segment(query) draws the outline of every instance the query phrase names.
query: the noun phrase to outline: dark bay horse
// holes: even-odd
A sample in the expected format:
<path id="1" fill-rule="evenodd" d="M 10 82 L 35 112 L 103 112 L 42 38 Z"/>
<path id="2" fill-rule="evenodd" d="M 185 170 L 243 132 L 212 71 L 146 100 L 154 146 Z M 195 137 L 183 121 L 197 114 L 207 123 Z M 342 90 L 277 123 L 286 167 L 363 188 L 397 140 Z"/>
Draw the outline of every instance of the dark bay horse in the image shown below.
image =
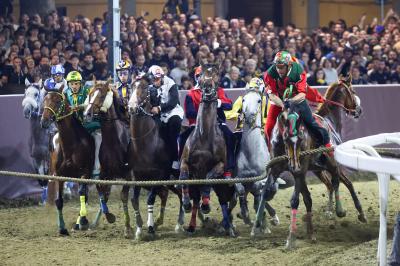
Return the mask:
<path id="1" fill-rule="evenodd" d="M 44 99 L 43 104 L 44 108 L 41 120 L 41 126 L 45 128 L 49 127 L 51 123 L 55 122 L 59 133 L 59 138 L 60 148 L 58 152 L 55 170 L 57 175 L 64 176 L 69 176 L 86 179 L 91 178 L 94 164 L 94 153 L 95 145 L 93 139 L 74 115 L 63 91 L 63 86 L 57 91 L 48 91 Z M 88 194 L 88 189 L 87 184 L 79 184 L 80 204 L 80 211 L 77 222 L 80 230 L 86 230 L 90 227 L 87 217 L 86 203 Z M 63 182 L 59 182 L 58 187 L 59 190 L 57 195 L 56 204 L 58 215 L 58 221 L 59 233 L 62 235 L 68 235 L 68 230 L 66 229 L 62 211 L 63 207 Z"/>
<path id="2" fill-rule="evenodd" d="M 226 144 L 222 132 L 219 128 L 217 120 L 217 94 L 219 75 L 219 70 L 217 66 L 213 65 L 206 65 L 201 67 L 203 72 L 199 83 L 202 90 L 202 99 L 200 104 L 196 122 L 196 126 L 186 142 L 181 159 L 180 179 L 186 179 L 190 178 L 199 179 L 210 179 L 222 177 L 226 163 Z M 228 204 L 234 196 L 234 186 L 224 185 L 213 185 L 214 190 L 217 194 L 222 211 L 223 217 L 222 224 L 225 231 L 234 237 L 235 233 L 230 218 L 230 212 Z M 196 227 L 196 216 L 199 208 L 200 198 L 200 186 L 189 186 L 189 194 L 193 202 L 191 219 L 188 230 L 190 232 L 194 232 Z"/>
<path id="3" fill-rule="evenodd" d="M 133 170 L 135 180 L 165 180 L 170 178 L 172 160 L 166 144 L 160 133 L 161 125 L 159 118 L 150 113 L 151 108 L 149 87 L 150 83 L 149 78 L 145 75 L 135 82 L 133 93 L 129 102 L 131 143 L 129 154 L 129 165 Z M 183 230 L 184 216 L 184 212 L 182 206 L 182 196 L 180 191 L 172 186 L 167 187 L 163 186 L 155 186 L 150 188 L 147 201 L 148 209 L 148 218 L 147 223 L 149 236 L 153 237 L 155 233 L 155 225 L 153 215 L 153 207 L 157 193 L 162 198 L 161 207 L 165 208 L 168 193 L 168 189 L 178 195 L 180 204 L 177 224 L 175 228 L 176 232 Z M 134 187 L 132 202 L 135 213 L 137 229 L 135 235 L 138 240 L 141 236 L 143 223 L 139 209 L 139 198 L 141 187 Z"/>
<path id="4" fill-rule="evenodd" d="M 277 124 L 274 130 L 272 141 L 272 153 L 273 157 L 286 154 L 289 158 L 287 163 L 283 163 L 275 165 L 271 168 L 270 179 L 277 177 L 287 166 L 295 179 L 295 186 L 291 201 L 291 222 L 289 235 L 286 244 L 287 249 L 295 248 L 296 244 L 297 227 L 296 223 L 297 219 L 297 210 L 299 203 L 299 195 L 301 192 L 306 208 L 307 212 L 305 216 L 308 236 L 314 241 L 316 240 L 313 227 L 312 218 L 312 202 L 311 195 L 307 187 L 305 177 L 308 170 L 312 171 L 326 184 L 331 194 L 334 190 L 336 194 L 336 212 L 338 217 L 342 217 L 346 214 L 342 208 L 339 193 L 339 180 L 343 181 L 349 189 L 354 201 L 356 207 L 359 212 L 359 220 L 366 223 L 366 220 L 359 201 L 350 180 L 345 176 L 332 156 L 324 155 L 324 164 L 322 167 L 316 163 L 315 159 L 316 155 L 310 156 L 299 157 L 300 152 L 317 148 L 314 140 L 302 123 L 301 117 L 299 117 L 296 111 L 296 105 L 294 103 L 289 109 L 282 112 L 278 119 Z M 331 106 L 327 108 L 327 105 L 333 105 L 341 107 L 356 118 L 361 114 L 360 102 L 351 86 L 351 76 L 344 78 L 340 78 L 339 82 L 329 86 L 326 96 L 327 101 L 320 107 L 318 112 L 327 117 L 335 117 L 334 121 L 340 120 L 340 112 Z M 321 117 L 316 120 L 329 131 L 330 129 L 329 124 Z"/>

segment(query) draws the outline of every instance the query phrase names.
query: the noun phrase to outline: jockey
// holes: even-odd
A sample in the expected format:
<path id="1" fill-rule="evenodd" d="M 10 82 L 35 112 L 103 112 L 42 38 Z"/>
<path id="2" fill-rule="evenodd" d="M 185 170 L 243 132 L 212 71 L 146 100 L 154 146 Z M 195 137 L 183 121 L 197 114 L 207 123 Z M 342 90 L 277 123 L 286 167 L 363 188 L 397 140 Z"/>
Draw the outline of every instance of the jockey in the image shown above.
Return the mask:
<path id="1" fill-rule="evenodd" d="M 283 109 L 289 109 L 292 104 L 296 105 L 297 111 L 302 118 L 304 124 L 310 132 L 316 139 L 317 147 L 323 145 L 327 147 L 331 147 L 329 135 L 326 129 L 318 125 L 313 117 L 312 112 L 308 104 L 307 100 L 314 102 L 323 103 L 325 100 L 316 89 L 310 88 L 306 82 L 306 73 L 298 62 L 286 51 L 279 51 L 274 58 L 273 64 L 267 71 L 264 76 L 265 83 L 267 87 L 267 91 L 271 104 L 268 112 L 266 125 L 264 131 L 270 147 L 271 143 L 271 135 L 278 116 Z"/>
<path id="2" fill-rule="evenodd" d="M 118 88 L 117 90 L 121 100 L 125 103 L 124 104 L 125 106 L 128 102 L 132 92 L 131 84 L 132 80 L 132 70 L 131 65 L 128 61 L 124 60 L 122 60 L 117 64 L 116 69 L 118 79 L 121 84 Z"/>
<path id="3" fill-rule="evenodd" d="M 51 78 L 55 84 L 55 88 L 59 89 L 61 85 L 64 85 L 64 91 L 67 87 L 67 83 L 65 79 L 64 80 L 65 71 L 64 67 L 60 64 L 56 65 L 51 66 L 51 74 L 52 78 Z"/>
<path id="4" fill-rule="evenodd" d="M 64 92 L 70 105 L 75 112 L 77 118 L 82 123 L 85 128 L 93 137 L 95 141 L 95 163 L 93 173 L 94 177 L 95 176 L 99 175 L 100 171 L 99 152 L 100 146 L 102 140 L 100 130 L 100 125 L 99 121 L 86 121 L 83 116 L 83 112 L 88 104 L 88 95 L 90 91 L 90 87 L 83 86 L 82 82 L 82 78 L 81 74 L 77 71 L 71 71 L 66 78 L 68 86 Z"/>
<path id="5" fill-rule="evenodd" d="M 236 141 L 235 149 L 236 153 L 238 152 L 240 143 L 241 141 L 243 124 L 242 117 L 242 108 L 243 96 L 239 96 L 233 105 L 232 110 L 228 111 L 225 111 L 226 119 L 229 120 L 237 120 L 235 131 L 234 133 Z M 248 84 L 246 84 L 245 91 L 245 95 L 248 91 L 252 91 L 257 90 L 262 96 L 262 106 L 261 110 L 262 116 L 262 127 L 264 127 L 266 120 L 267 114 L 269 107 L 267 96 L 264 95 L 265 91 L 265 86 L 264 81 L 260 78 L 252 78 Z"/>
<path id="6" fill-rule="evenodd" d="M 156 65 L 154 65 L 149 68 L 148 74 L 152 84 L 150 88 L 150 102 L 152 105 L 151 114 L 159 116 L 162 124 L 161 131 L 168 147 L 168 150 L 172 159 L 172 170 L 171 174 L 175 176 L 179 176 L 179 169 L 178 142 L 178 138 L 184 113 L 182 108 L 179 103 L 179 98 L 178 87 L 173 80 L 165 75 L 161 67 Z"/>

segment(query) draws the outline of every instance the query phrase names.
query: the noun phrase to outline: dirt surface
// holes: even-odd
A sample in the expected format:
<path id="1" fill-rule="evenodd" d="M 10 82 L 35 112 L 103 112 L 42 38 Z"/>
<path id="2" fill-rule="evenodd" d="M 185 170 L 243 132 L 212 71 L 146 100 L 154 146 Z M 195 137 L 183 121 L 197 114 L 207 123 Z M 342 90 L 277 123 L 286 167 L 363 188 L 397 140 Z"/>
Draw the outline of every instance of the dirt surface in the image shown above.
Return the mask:
<path id="1" fill-rule="evenodd" d="M 314 220 L 317 242 L 313 243 L 306 238 L 305 225 L 301 218 L 298 222 L 299 234 L 296 250 L 288 252 L 283 249 L 287 235 L 290 215 L 289 201 L 293 188 L 280 190 L 271 203 L 276 209 L 282 224 L 272 228 L 272 233 L 256 239 L 250 237 L 250 227 L 243 224 L 241 220 L 235 218 L 235 224 L 239 233 L 238 237 L 232 238 L 200 229 L 192 236 L 183 234 L 178 235 L 173 231 L 178 211 L 176 206 L 177 200 L 172 195 L 167 207 L 165 223 L 158 230 L 156 239 L 152 241 L 147 240 L 139 241 L 123 238 L 123 215 L 118 193 L 114 193 L 109 205 L 110 209 L 117 217 L 116 223 L 108 225 L 103 217 L 97 230 L 82 232 L 71 232 L 72 223 L 76 220 L 79 209 L 78 199 L 74 199 L 67 203 L 64 209 L 64 217 L 71 235 L 67 237 L 59 237 L 57 227 L 55 206 L 44 207 L 34 206 L 0 209 L 0 265 L 268 265 L 376 265 L 377 243 L 379 227 L 378 186 L 377 180 L 366 182 L 355 182 L 354 185 L 368 220 L 367 224 L 360 223 L 351 198 L 346 188 L 341 184 L 342 199 L 348 215 L 343 218 L 327 219 L 324 210 L 327 200 L 327 194 L 324 186 L 317 184 L 309 186 L 313 199 Z M 393 229 L 394 217 L 399 205 L 400 184 L 391 182 L 388 222 L 389 252 Z M 89 218 L 93 220 L 97 207 L 97 198 L 91 197 L 88 208 Z M 215 195 L 212 195 L 212 217 L 220 219 L 221 215 Z M 299 211 L 299 218 L 306 212 L 301 200 Z M 142 217 L 146 217 L 144 195 L 142 201 Z M 130 205 L 131 220 L 133 223 L 133 212 Z M 252 198 L 249 198 L 249 206 L 252 206 Z M 186 225 L 190 217 L 186 215 Z M 239 209 L 234 210 L 235 216 Z"/>

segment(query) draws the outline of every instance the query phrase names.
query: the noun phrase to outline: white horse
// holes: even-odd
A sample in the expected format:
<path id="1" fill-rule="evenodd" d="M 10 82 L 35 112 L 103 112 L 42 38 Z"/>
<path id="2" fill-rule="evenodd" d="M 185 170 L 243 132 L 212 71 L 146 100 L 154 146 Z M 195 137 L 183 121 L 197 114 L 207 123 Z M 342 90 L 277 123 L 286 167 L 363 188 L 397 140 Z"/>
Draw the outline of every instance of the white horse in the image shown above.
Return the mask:
<path id="1" fill-rule="evenodd" d="M 30 136 L 29 141 L 30 155 L 32 159 L 32 163 L 35 173 L 43 175 L 48 174 L 49 168 L 50 153 L 49 152 L 49 136 L 52 129 L 43 129 L 40 124 L 40 117 L 41 105 L 44 97 L 45 91 L 42 87 L 42 83 L 41 79 L 38 83 L 30 83 L 26 78 L 25 82 L 26 88 L 24 98 L 22 102 L 23 110 L 23 114 L 25 118 L 29 119 L 30 123 Z M 47 180 L 38 180 L 39 184 L 42 188 L 41 204 L 45 205 L 47 198 Z"/>
<path id="2" fill-rule="evenodd" d="M 261 93 L 255 89 L 249 89 L 243 97 L 242 103 L 243 125 L 243 131 L 241 139 L 239 151 L 237 157 L 237 167 L 236 172 L 238 177 L 242 178 L 258 176 L 267 176 L 266 167 L 267 162 L 270 160 L 270 156 L 262 127 L 262 105 L 263 98 Z M 237 189 L 239 195 L 239 199 L 241 212 L 241 217 L 246 224 L 251 224 L 251 222 L 247 205 L 246 195 L 250 192 L 254 197 L 254 208 L 257 212 L 260 201 L 261 191 L 264 182 L 261 181 L 253 183 L 243 183 L 243 189 Z M 265 206 L 272 218 L 271 223 L 275 225 L 279 224 L 279 220 L 274 209 L 266 202 Z"/>

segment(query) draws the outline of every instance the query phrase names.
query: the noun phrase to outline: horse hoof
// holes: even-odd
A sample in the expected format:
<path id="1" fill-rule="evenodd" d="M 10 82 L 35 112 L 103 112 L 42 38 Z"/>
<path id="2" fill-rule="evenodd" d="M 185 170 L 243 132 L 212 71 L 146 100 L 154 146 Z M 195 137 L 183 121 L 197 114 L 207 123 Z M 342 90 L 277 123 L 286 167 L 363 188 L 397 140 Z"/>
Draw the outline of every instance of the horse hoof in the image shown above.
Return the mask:
<path id="1" fill-rule="evenodd" d="M 358 214 L 358 220 L 363 223 L 367 223 L 367 220 L 364 214 L 360 214 L 359 216 Z"/>
<path id="2" fill-rule="evenodd" d="M 80 229 L 79 224 L 74 224 L 72 228 L 72 231 L 79 231 Z"/>
<path id="3" fill-rule="evenodd" d="M 247 215 L 248 216 L 244 216 L 243 219 L 244 224 L 249 225 L 251 226 L 252 224 L 252 222 L 249 216 Z"/>
<path id="4" fill-rule="evenodd" d="M 64 236 L 69 236 L 69 233 L 67 229 L 63 228 L 61 229 L 59 229 L 59 235 Z"/>
<path id="5" fill-rule="evenodd" d="M 116 219 L 116 216 L 114 214 L 110 213 L 105 213 L 105 215 L 107 222 L 113 224 L 111 223 L 115 223 Z"/>
<path id="6" fill-rule="evenodd" d="M 140 241 L 142 238 L 142 230 L 141 228 L 137 228 L 135 234 L 135 240 Z"/>
<path id="7" fill-rule="evenodd" d="M 208 204 L 201 204 L 201 210 L 203 214 L 209 214 L 211 210 L 210 205 Z"/>
<path id="8" fill-rule="evenodd" d="M 296 236 L 294 234 L 290 233 L 286 241 L 285 249 L 288 250 L 294 250 L 296 247 Z"/>
<path id="9" fill-rule="evenodd" d="M 280 223 L 279 217 L 275 214 L 271 219 L 270 221 L 271 225 L 276 226 L 278 226 Z"/>
<path id="10" fill-rule="evenodd" d="M 346 211 L 344 210 L 339 210 L 341 211 L 336 211 L 336 215 L 340 218 L 342 218 L 346 216 Z"/>
<path id="11" fill-rule="evenodd" d="M 196 227 L 191 225 L 185 230 L 187 234 L 192 235 L 194 234 L 196 230 L 195 228 Z"/>
<path id="12" fill-rule="evenodd" d="M 178 234 L 185 232 L 184 231 L 184 229 L 182 225 L 180 224 L 176 224 L 175 227 L 175 233 Z"/>
<path id="13" fill-rule="evenodd" d="M 127 227 L 125 227 L 124 236 L 124 238 L 129 239 L 131 239 L 133 236 L 133 229 L 129 226 Z"/>
<path id="14" fill-rule="evenodd" d="M 155 238 L 155 228 L 153 226 L 149 226 L 148 229 L 148 233 L 147 231 L 148 234 L 151 239 Z"/>
<path id="15" fill-rule="evenodd" d="M 311 234 L 310 238 L 312 243 L 316 243 L 317 241 L 315 234 Z"/>
<path id="16" fill-rule="evenodd" d="M 229 236 L 234 238 L 238 236 L 237 235 L 234 228 L 232 227 L 228 229 L 230 230 L 227 232 L 229 232 Z"/>
<path id="17" fill-rule="evenodd" d="M 84 217 L 84 216 L 80 218 L 79 229 L 80 230 L 85 231 L 89 229 L 89 222 L 86 217 Z"/>

